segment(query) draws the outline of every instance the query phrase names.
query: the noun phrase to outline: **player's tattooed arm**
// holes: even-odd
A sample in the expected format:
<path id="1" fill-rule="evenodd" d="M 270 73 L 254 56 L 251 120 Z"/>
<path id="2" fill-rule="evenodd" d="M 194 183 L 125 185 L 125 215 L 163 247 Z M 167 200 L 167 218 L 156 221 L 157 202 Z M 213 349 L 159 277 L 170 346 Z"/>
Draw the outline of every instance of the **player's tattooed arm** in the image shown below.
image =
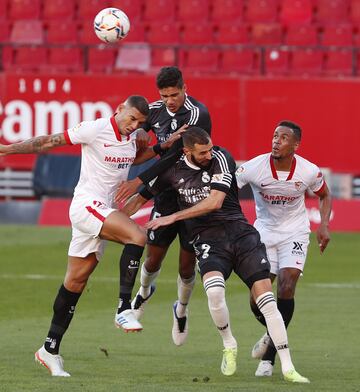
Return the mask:
<path id="1" fill-rule="evenodd" d="M 49 150 L 55 147 L 61 146 L 67 144 L 65 137 L 63 133 L 58 134 L 42 136 L 29 139 L 22 142 L 12 144 L 8 145 L 0 145 L 0 155 L 20 154 L 24 154 L 39 153 Z"/>

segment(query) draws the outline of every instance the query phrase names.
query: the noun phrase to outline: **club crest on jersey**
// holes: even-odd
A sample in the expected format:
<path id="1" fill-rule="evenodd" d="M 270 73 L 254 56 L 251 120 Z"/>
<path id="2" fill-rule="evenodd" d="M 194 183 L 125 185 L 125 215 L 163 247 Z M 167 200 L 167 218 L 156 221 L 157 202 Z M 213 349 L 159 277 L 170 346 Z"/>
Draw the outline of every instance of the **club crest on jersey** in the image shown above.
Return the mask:
<path id="1" fill-rule="evenodd" d="M 209 174 L 205 171 L 204 173 L 203 171 L 202 178 L 202 182 L 206 183 L 210 182 L 210 178 Z"/>
<path id="2" fill-rule="evenodd" d="M 176 119 L 172 119 L 171 124 L 171 128 L 172 130 L 176 130 L 177 128 L 177 121 Z"/>
<path id="3" fill-rule="evenodd" d="M 301 181 L 296 182 L 294 183 L 296 190 L 300 190 L 303 184 Z"/>

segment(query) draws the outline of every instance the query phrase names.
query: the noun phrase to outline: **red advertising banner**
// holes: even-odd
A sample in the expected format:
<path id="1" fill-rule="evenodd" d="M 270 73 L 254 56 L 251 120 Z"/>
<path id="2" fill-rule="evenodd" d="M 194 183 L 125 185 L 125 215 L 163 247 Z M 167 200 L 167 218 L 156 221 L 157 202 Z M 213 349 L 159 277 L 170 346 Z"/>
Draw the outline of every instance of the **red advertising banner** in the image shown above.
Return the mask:
<path id="1" fill-rule="evenodd" d="M 348 201 L 342 200 L 333 200 L 333 207 L 331 216 L 330 227 L 330 231 L 360 231 L 360 204 L 360 200 L 352 200 Z M 67 226 L 71 224 L 68 216 L 68 210 L 70 203 L 70 199 L 44 199 L 38 223 L 41 225 L 48 225 Z M 313 232 L 317 228 L 320 222 L 320 217 L 317 199 L 307 199 L 306 205 Z M 255 206 L 253 200 L 242 200 L 241 205 L 244 213 L 251 224 L 255 219 Z M 144 225 L 149 219 L 152 206 L 150 202 L 133 217 L 139 224 Z"/>

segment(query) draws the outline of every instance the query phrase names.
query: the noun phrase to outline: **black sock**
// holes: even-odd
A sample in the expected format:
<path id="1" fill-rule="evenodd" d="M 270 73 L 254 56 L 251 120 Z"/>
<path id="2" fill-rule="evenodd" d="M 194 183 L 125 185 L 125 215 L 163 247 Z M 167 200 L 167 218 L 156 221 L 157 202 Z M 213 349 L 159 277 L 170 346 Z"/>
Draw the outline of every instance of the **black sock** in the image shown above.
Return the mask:
<path id="1" fill-rule="evenodd" d="M 285 327 L 287 328 L 292 318 L 294 311 L 294 298 L 290 299 L 284 299 L 278 298 L 277 301 L 277 306 L 281 314 L 284 321 Z M 276 353 L 277 352 L 275 347 L 274 346 L 272 341 L 271 341 L 262 359 L 263 360 L 269 360 L 274 365 L 275 361 Z"/>
<path id="2" fill-rule="evenodd" d="M 117 314 L 127 309 L 131 309 L 131 298 L 132 290 L 134 286 L 136 278 L 140 263 L 140 260 L 143 253 L 144 247 L 138 245 L 132 244 L 126 244 L 121 256 L 119 264 L 120 268 L 120 290 L 119 297 L 120 299 Z"/>
<path id="3" fill-rule="evenodd" d="M 255 317 L 260 323 L 266 327 L 266 323 L 265 319 L 263 315 L 257 306 L 255 302 L 251 301 L 250 302 L 250 306 L 252 311 L 255 316 Z"/>
<path id="4" fill-rule="evenodd" d="M 66 331 L 73 317 L 76 305 L 82 293 L 75 293 L 69 291 L 62 285 L 59 290 L 54 302 L 53 307 L 53 316 L 48 334 L 44 344 L 45 349 L 52 354 L 58 354 L 60 345 L 62 338 Z"/>

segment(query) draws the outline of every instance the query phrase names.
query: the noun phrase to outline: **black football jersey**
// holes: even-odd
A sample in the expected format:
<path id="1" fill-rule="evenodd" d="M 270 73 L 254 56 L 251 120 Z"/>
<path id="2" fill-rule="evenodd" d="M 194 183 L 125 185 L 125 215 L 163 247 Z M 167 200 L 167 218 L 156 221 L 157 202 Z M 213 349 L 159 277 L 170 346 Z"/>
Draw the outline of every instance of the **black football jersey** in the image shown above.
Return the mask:
<path id="1" fill-rule="evenodd" d="M 203 129 L 211 135 L 211 119 L 208 110 L 205 105 L 190 96 L 186 95 L 184 105 L 175 113 L 170 112 L 162 100 L 156 101 L 149 105 L 149 114 L 147 120 L 142 127 L 147 131 L 151 130 L 155 133 L 158 144 L 166 141 L 171 135 L 185 124 L 191 125 L 195 125 Z M 147 183 L 161 173 L 171 166 L 179 159 L 182 154 L 182 150 L 183 144 L 181 138 L 173 144 L 173 145 L 162 157 L 161 159 L 150 168 L 143 172 L 139 176 L 143 183 Z"/>
<path id="2" fill-rule="evenodd" d="M 212 159 L 209 165 L 206 169 L 200 168 L 190 163 L 184 155 L 170 168 L 150 183 L 142 195 L 147 198 L 168 189 L 174 189 L 177 194 L 177 201 L 180 209 L 186 209 L 198 203 L 208 197 L 212 188 L 227 193 L 221 208 L 205 215 L 189 219 L 185 221 L 189 231 L 195 235 L 211 227 L 217 226 L 227 221 L 239 221 L 248 226 L 247 221 L 242 212 L 238 198 L 238 189 L 234 174 L 236 169 L 236 165 L 234 160 L 228 151 L 220 147 L 214 146 L 212 154 Z"/>

